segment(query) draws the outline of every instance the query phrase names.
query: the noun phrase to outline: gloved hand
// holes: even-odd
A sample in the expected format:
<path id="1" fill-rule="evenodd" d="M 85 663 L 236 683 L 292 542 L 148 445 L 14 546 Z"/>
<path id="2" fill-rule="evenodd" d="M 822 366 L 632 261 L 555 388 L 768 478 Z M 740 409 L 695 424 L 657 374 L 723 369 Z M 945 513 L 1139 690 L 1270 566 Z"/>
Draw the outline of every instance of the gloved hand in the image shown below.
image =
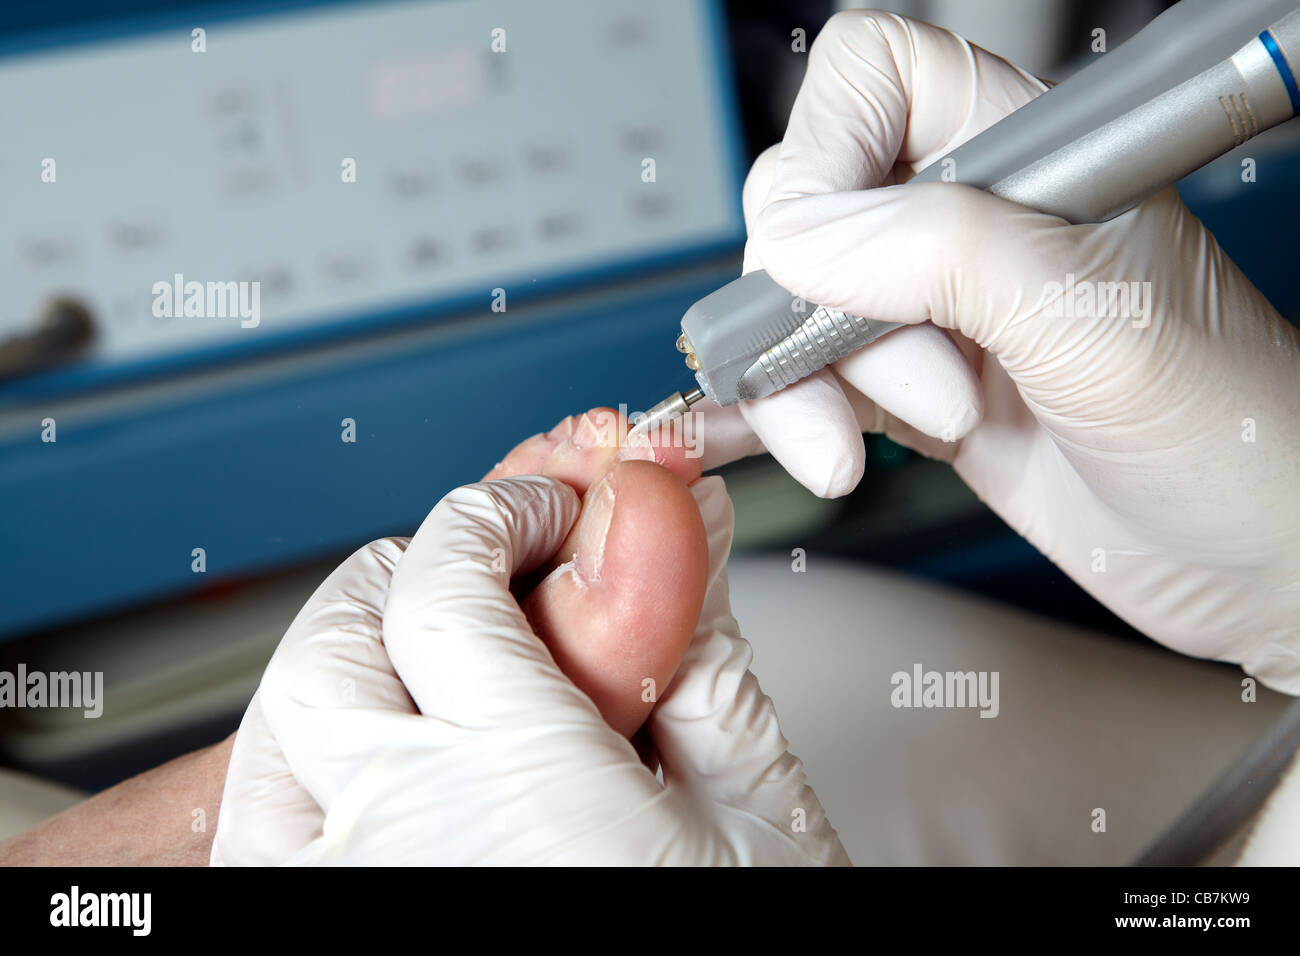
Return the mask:
<path id="1" fill-rule="evenodd" d="M 764 267 L 778 283 L 807 300 L 875 319 L 913 324 L 768 399 L 703 413 L 706 468 L 766 448 L 801 482 L 824 497 L 846 494 L 862 476 L 862 429 L 882 433 L 922 453 L 946 460 L 990 507 L 1093 595 L 1147 635 L 1190 655 L 1235 661 L 1276 689 L 1300 694 L 1300 336 L 1245 278 L 1170 188 L 1104 225 L 1072 225 L 956 183 L 896 185 L 1043 91 L 1041 82 L 946 31 L 886 13 L 848 12 L 832 17 L 815 42 L 783 143 L 760 156 L 745 186 L 746 271 Z M 1138 307 L 1113 318 L 1103 283 L 1139 282 Z"/>
<path id="2" fill-rule="evenodd" d="M 661 785 L 627 740 L 605 723 L 596 707 L 557 667 L 508 589 L 511 577 L 538 567 L 557 550 L 579 512 L 579 499 L 569 487 L 549 477 L 520 477 L 484 482 L 454 490 L 437 505 L 413 538 L 379 540 L 356 553 L 331 575 L 299 614 L 277 650 L 237 735 L 212 853 L 213 863 L 666 864 L 846 864 L 847 856 L 777 726 L 775 711 L 748 670 L 751 653 L 730 613 L 725 568 L 732 532 L 731 506 L 720 478 L 706 478 L 691 486 L 708 532 L 709 585 L 697 632 L 676 675 L 645 725 L 665 782 Z"/>

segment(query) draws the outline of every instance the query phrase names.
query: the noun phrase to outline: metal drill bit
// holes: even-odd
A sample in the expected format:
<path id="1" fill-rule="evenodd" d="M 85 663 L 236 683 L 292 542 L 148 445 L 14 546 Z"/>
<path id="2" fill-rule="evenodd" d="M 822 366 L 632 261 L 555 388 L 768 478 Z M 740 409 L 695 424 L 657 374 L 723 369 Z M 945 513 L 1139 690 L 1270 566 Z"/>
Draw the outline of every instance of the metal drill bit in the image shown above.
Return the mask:
<path id="1" fill-rule="evenodd" d="M 639 417 L 631 431 L 632 433 L 645 434 L 663 425 L 668 424 L 684 415 L 690 407 L 705 396 L 700 388 L 693 388 L 684 393 L 675 393 L 645 412 Z"/>

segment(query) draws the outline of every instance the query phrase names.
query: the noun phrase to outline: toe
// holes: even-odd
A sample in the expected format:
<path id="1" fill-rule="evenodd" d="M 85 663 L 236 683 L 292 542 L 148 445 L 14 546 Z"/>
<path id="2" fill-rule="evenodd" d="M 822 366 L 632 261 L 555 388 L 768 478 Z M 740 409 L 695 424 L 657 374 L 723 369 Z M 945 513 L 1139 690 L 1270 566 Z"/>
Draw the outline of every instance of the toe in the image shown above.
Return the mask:
<path id="1" fill-rule="evenodd" d="M 636 731 L 672 678 L 693 635 L 703 601 L 707 572 L 707 543 L 700 513 L 684 481 L 670 469 L 643 460 L 618 461 L 587 491 L 582 515 L 556 557 L 560 563 L 522 603 L 535 631 L 546 641 L 558 665 L 593 701 L 612 727 L 629 736 Z"/>

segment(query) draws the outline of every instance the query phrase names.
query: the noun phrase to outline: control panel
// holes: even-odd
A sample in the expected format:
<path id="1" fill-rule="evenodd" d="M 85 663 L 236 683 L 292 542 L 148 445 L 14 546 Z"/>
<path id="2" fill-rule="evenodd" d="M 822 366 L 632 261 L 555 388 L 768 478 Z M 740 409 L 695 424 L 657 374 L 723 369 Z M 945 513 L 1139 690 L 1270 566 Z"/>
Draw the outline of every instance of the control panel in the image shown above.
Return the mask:
<path id="1" fill-rule="evenodd" d="M 144 32 L 0 56 L 0 115 L 5 117 L 0 235 L 1 338 L 27 335 L 55 303 L 80 307 L 93 323 L 93 341 L 84 355 L 56 375 L 77 385 L 94 384 L 98 374 L 299 343 L 304 336 L 360 331 L 480 305 L 485 318 L 537 292 L 731 242 L 739 235 L 737 167 L 729 105 L 721 94 L 712 5 L 686 0 L 435 1 L 329 5 L 230 20 L 183 16 Z"/>

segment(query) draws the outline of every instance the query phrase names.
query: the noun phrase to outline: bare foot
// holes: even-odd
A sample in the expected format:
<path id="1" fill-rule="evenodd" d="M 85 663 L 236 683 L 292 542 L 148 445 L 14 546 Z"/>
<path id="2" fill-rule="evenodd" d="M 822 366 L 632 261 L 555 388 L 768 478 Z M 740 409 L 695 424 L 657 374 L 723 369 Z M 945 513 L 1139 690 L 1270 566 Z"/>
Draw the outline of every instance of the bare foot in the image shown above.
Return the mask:
<path id="1" fill-rule="evenodd" d="M 565 420 L 549 433 L 536 435 L 517 446 L 486 478 L 542 473 L 567 482 L 583 497 L 583 511 L 538 585 L 520 602 L 530 622 L 548 646 L 558 665 L 594 702 L 608 723 L 627 737 L 635 733 L 673 677 L 694 631 L 703 602 L 707 572 L 707 545 L 703 523 L 687 485 L 700 476 L 699 461 L 678 448 L 663 447 L 627 435 L 627 421 L 611 409 L 599 408 Z"/>

